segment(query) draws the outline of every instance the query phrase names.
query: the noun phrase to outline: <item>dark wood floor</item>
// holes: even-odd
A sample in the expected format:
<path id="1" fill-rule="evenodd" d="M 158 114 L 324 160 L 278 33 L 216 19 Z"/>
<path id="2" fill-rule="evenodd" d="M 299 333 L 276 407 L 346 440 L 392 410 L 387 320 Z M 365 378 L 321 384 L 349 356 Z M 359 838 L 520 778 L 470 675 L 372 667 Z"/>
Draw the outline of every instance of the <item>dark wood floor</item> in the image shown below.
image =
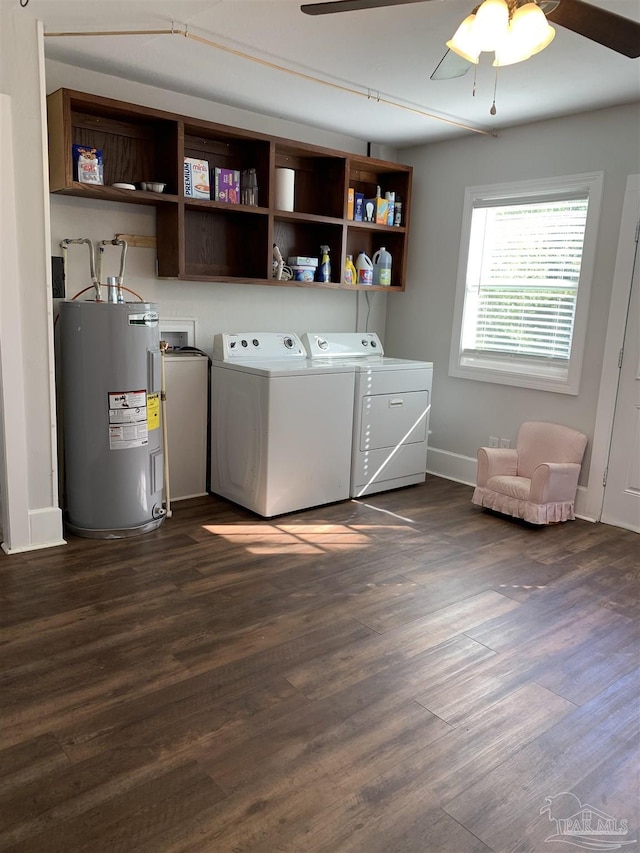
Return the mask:
<path id="1" fill-rule="evenodd" d="M 537 529 L 475 508 L 468 487 L 430 476 L 425 485 L 266 521 L 213 497 L 175 504 L 173 517 L 158 531 L 124 542 L 71 539 L 66 547 L 0 558 L 2 691 L 0 773 L 0 849 L 33 853 L 209 851 L 224 853 L 476 853 L 483 851 L 553 853 L 577 849 L 565 840 L 545 840 L 584 805 L 612 817 L 614 835 L 595 837 L 587 827 L 588 849 L 614 849 L 593 844 L 640 839 L 638 765 L 639 536 L 613 527 L 578 521 Z"/>

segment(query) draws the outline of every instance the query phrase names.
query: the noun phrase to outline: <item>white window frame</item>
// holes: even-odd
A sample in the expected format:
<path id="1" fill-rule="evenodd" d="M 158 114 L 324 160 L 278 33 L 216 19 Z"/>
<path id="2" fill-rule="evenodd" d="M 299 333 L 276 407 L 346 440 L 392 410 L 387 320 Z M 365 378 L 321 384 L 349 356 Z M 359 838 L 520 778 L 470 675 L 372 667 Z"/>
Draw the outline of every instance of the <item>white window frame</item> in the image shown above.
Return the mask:
<path id="1" fill-rule="evenodd" d="M 582 174 L 466 188 L 464 202 L 449 369 L 449 375 L 455 377 L 577 395 L 579 388 L 586 333 L 591 285 L 593 274 L 603 180 L 603 172 Z M 462 346 L 464 313 L 467 293 L 467 272 L 473 207 L 483 202 L 498 203 L 531 202 L 587 192 L 589 200 L 571 346 L 570 358 L 566 367 L 533 358 L 512 357 L 502 354 L 474 356 L 464 352 Z"/>

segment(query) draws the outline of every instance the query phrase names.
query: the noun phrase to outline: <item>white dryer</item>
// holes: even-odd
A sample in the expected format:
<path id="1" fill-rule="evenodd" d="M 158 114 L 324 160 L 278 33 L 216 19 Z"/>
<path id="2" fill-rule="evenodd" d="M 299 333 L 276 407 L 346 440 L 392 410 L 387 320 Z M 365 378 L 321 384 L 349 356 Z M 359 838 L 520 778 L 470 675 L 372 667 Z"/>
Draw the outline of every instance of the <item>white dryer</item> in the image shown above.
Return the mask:
<path id="1" fill-rule="evenodd" d="M 308 359 L 300 338 L 294 333 L 263 333 L 246 332 L 215 335 L 211 376 L 211 491 L 265 517 L 348 499 L 350 483 L 351 445 L 353 423 L 354 368 L 348 364 L 316 363 Z"/>
<path id="2" fill-rule="evenodd" d="M 302 339 L 310 359 L 315 364 L 342 364 L 355 370 L 353 431 L 351 462 L 350 497 L 358 497 L 425 481 L 433 369 L 433 363 L 385 357 L 381 341 L 375 333 L 306 333 Z"/>

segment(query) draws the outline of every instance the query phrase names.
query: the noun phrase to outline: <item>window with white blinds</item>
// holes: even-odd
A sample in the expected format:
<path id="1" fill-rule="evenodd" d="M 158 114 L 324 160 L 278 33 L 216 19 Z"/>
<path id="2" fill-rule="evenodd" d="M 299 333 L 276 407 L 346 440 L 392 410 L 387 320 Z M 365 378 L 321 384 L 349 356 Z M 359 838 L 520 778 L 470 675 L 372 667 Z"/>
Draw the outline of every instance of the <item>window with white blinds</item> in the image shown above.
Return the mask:
<path id="1" fill-rule="evenodd" d="M 450 374 L 577 394 L 575 362 L 580 347 L 576 347 L 576 320 L 586 321 L 586 311 L 579 312 L 580 303 L 587 301 L 593 251 L 587 241 L 595 236 L 594 209 L 599 204 L 601 176 L 591 175 L 568 179 L 565 187 L 561 186 L 558 179 L 529 186 L 530 192 L 522 192 L 523 185 L 501 186 L 494 195 L 483 188 L 467 190 L 459 288 L 462 292 L 462 305 L 457 306 Z"/>

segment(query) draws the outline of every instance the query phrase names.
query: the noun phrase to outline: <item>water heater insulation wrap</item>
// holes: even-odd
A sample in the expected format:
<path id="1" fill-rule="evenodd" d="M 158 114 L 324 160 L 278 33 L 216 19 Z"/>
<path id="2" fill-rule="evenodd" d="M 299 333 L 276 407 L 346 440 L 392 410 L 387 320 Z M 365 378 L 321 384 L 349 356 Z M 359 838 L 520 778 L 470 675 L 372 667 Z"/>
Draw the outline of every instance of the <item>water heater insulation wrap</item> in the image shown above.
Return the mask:
<path id="1" fill-rule="evenodd" d="M 117 538 L 139 534 L 155 528 L 163 521 L 163 476 L 162 431 L 160 425 L 161 357 L 159 346 L 158 306 L 150 303 L 105 303 L 68 301 L 60 303 L 60 338 L 62 401 L 62 425 L 64 438 L 65 498 L 66 523 L 72 532 L 97 538 Z"/>

